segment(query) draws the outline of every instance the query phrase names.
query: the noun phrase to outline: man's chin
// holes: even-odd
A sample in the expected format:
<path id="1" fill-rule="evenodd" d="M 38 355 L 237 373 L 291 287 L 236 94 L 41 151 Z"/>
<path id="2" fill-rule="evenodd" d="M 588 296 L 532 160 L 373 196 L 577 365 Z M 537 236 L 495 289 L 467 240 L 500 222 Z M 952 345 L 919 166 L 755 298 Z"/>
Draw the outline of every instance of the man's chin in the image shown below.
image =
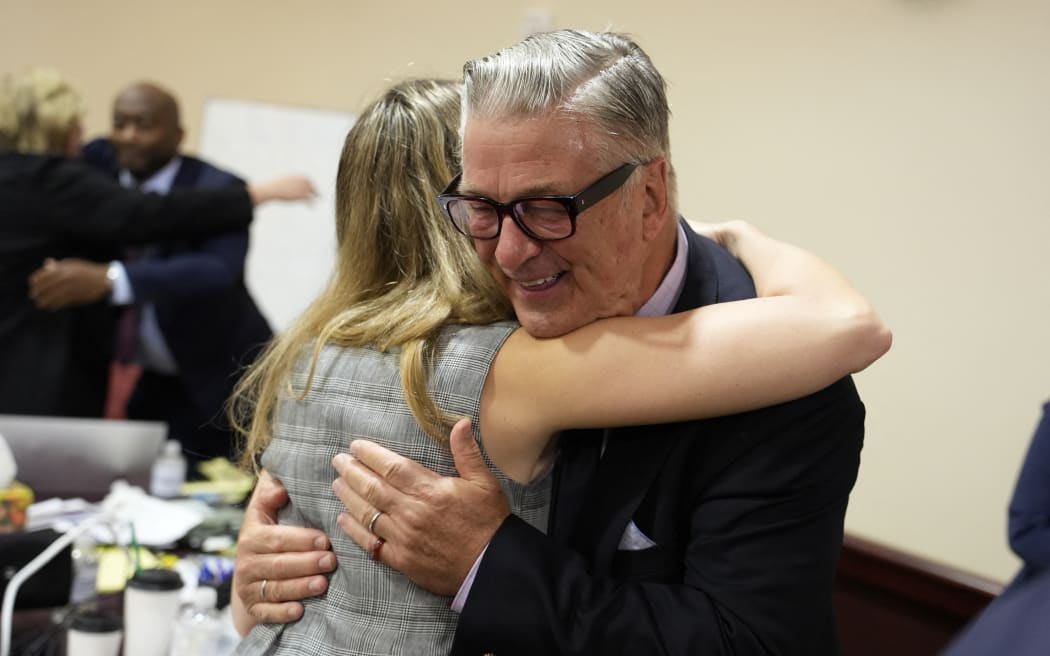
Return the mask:
<path id="1" fill-rule="evenodd" d="M 142 179 L 143 169 L 141 164 L 134 162 L 117 161 L 122 169 L 126 170 L 138 179 Z"/>
<path id="2" fill-rule="evenodd" d="M 522 327 L 532 336 L 538 338 L 553 338 L 562 336 L 591 322 L 584 320 L 578 320 L 563 314 L 524 311 L 517 314 L 517 318 Z"/>
<path id="3" fill-rule="evenodd" d="M 148 168 L 148 163 L 136 157 L 121 156 L 118 152 L 117 158 L 117 162 L 121 168 L 126 170 L 137 176 Z"/>

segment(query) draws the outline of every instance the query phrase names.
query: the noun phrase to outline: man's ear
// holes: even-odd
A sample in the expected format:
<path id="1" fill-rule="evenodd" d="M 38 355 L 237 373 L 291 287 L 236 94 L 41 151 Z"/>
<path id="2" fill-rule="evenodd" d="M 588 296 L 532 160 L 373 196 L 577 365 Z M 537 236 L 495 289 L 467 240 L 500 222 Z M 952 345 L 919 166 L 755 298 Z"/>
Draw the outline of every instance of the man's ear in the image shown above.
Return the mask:
<path id="1" fill-rule="evenodd" d="M 644 192 L 643 203 L 643 237 L 648 240 L 655 238 L 664 229 L 668 219 L 669 203 L 669 188 L 668 184 L 669 166 L 665 157 L 658 157 L 643 165 L 641 173 L 644 177 L 641 183 Z"/>
<path id="2" fill-rule="evenodd" d="M 181 149 L 181 145 L 184 138 L 185 134 L 183 127 L 179 125 L 176 130 L 175 135 L 175 149 L 177 153 Z"/>

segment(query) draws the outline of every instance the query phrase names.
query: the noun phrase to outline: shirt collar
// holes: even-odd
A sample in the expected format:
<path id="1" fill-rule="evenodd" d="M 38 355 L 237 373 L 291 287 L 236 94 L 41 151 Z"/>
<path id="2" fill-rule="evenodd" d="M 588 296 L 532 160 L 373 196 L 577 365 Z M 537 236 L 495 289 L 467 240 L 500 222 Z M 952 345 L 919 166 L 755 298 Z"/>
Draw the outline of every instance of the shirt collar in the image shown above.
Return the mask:
<path id="1" fill-rule="evenodd" d="M 125 169 L 121 169 L 119 173 L 119 183 L 126 188 L 137 188 L 141 191 L 167 194 L 170 190 L 178 173 L 182 161 L 180 157 L 176 156 L 149 178 L 138 185 L 133 175 Z"/>
<path id="2" fill-rule="evenodd" d="M 636 316 L 648 317 L 661 316 L 671 313 L 679 298 L 684 287 L 688 249 L 688 241 L 681 223 L 679 223 L 677 233 L 677 246 L 675 258 L 669 270 L 655 292 L 643 306 L 636 312 Z"/>

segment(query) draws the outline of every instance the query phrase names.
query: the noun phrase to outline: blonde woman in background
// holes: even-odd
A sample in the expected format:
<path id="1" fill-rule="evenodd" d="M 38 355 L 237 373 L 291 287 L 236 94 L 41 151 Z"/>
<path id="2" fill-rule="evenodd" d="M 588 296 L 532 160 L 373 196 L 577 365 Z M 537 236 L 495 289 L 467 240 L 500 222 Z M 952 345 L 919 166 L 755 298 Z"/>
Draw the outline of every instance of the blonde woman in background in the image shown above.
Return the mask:
<path id="1" fill-rule="evenodd" d="M 296 200 L 311 197 L 314 188 L 303 177 L 291 176 L 235 189 L 174 193 L 167 197 L 130 191 L 74 158 L 79 154 L 83 108 L 78 90 L 54 70 L 39 68 L 0 81 L 0 413 L 100 416 L 104 399 L 113 328 L 110 308 L 102 303 L 50 312 L 36 308 L 29 297 L 28 276 L 51 259 L 74 257 L 107 261 L 118 244 L 187 237 L 245 227 L 251 222 L 253 205 L 270 200 Z"/>
<path id="2" fill-rule="evenodd" d="M 742 411 L 806 395 L 870 364 L 889 347 L 889 334 L 866 300 L 818 258 L 737 223 L 710 231 L 749 267 L 761 297 L 658 318 L 617 318 L 598 321 L 558 339 L 535 339 L 511 320 L 511 309 L 466 239 L 441 212 L 434 198 L 457 171 L 460 84 L 418 79 L 396 85 L 362 112 L 346 139 L 339 166 L 336 198 L 337 266 L 326 289 L 287 333 L 277 339 L 242 380 L 233 410 L 246 432 L 245 467 L 261 466 L 286 486 L 290 501 L 281 512 L 280 523 L 318 528 L 329 534 L 339 564 L 324 595 L 304 600 L 305 611 L 297 623 L 255 625 L 239 593 L 233 599 L 235 621 L 242 632 L 249 632 L 239 654 L 441 654 L 449 651 L 457 617 L 444 597 L 429 593 L 379 561 L 382 540 L 370 555 L 353 544 L 336 522 L 344 507 L 332 491 L 332 460 L 355 438 L 372 439 L 446 476 L 456 473 L 446 437 L 456 418 L 470 417 L 479 443 L 499 478 L 514 513 L 540 529 L 546 528 L 553 436 L 563 429 L 676 421 Z M 594 203 L 619 203 L 615 187 Z M 266 600 L 265 581 L 253 587 L 256 598 Z M 664 384 L 671 371 L 677 388 Z"/>

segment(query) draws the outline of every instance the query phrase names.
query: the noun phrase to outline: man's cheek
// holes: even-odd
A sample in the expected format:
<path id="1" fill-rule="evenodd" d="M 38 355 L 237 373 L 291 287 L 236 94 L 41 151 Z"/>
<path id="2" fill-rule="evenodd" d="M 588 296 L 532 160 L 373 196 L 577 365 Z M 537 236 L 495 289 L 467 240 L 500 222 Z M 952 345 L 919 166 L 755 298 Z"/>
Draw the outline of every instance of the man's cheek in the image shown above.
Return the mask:
<path id="1" fill-rule="evenodd" d="M 481 261 L 491 267 L 493 265 L 494 257 L 494 240 L 475 240 L 473 245 L 476 253 Z"/>

